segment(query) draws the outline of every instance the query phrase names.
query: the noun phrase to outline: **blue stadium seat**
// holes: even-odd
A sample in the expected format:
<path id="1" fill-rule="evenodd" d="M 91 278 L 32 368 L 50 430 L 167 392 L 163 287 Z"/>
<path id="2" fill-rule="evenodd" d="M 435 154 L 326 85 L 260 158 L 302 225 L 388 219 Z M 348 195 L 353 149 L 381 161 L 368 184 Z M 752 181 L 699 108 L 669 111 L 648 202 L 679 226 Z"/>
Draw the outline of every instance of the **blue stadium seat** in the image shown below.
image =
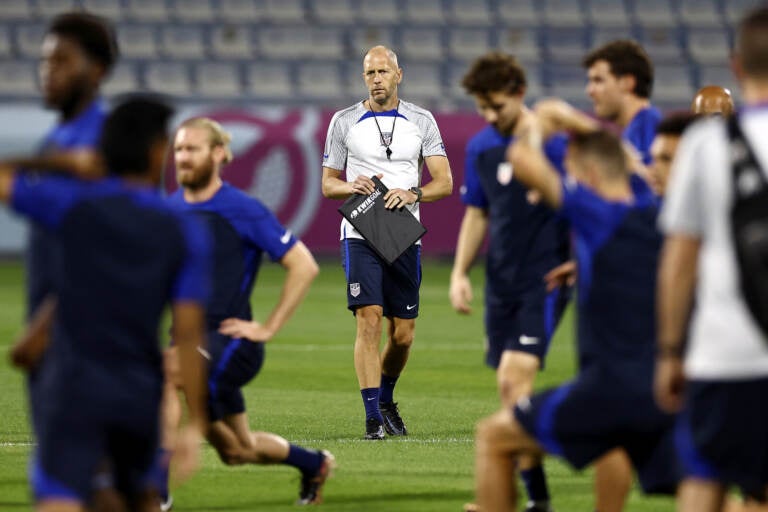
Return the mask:
<path id="1" fill-rule="evenodd" d="M 721 26 L 723 19 L 718 7 L 716 0 L 680 0 L 680 18 L 683 23 L 690 27 L 704 27 Z"/>
<path id="2" fill-rule="evenodd" d="M 30 3 L 28 0 L 5 0 L 0 3 L 0 20 L 19 20 L 30 21 L 32 14 Z"/>
<path id="3" fill-rule="evenodd" d="M 80 6 L 73 0 L 37 0 L 36 5 L 36 11 L 38 16 L 45 19 L 49 19 L 63 12 L 71 11 Z"/>
<path id="4" fill-rule="evenodd" d="M 125 15 L 123 3 L 119 0 L 83 0 L 82 3 L 83 7 L 88 11 L 105 17 L 115 22 L 119 22 L 123 19 Z"/>
<path id="5" fill-rule="evenodd" d="M 5 59 L 10 58 L 13 54 L 13 48 L 11 31 L 9 27 L 5 25 L 0 25 L 0 58 Z M 6 77 L 2 77 L 3 79 Z"/>
<path id="6" fill-rule="evenodd" d="M 360 0 L 358 10 L 360 20 L 373 26 L 390 25 L 399 24 L 401 20 L 400 15 L 400 7 L 395 0 Z"/>
<path id="7" fill-rule="evenodd" d="M 23 98 L 27 98 L 39 96 L 39 92 L 36 81 L 37 77 L 37 68 L 36 63 L 28 60 L 21 61 L 4 59 L 0 61 L 0 89 L 0 96 L 10 95 Z"/>
<path id="8" fill-rule="evenodd" d="M 444 52 L 445 46 L 442 35 L 442 30 L 437 28 L 404 28 L 401 32 L 401 42 L 400 47 L 403 58 L 410 60 L 440 60 L 445 57 Z"/>
<path id="9" fill-rule="evenodd" d="M 392 48 L 396 47 L 396 42 L 393 30 L 386 27 L 376 27 L 371 26 L 367 27 L 354 28 L 350 32 L 350 43 L 353 54 L 352 59 L 359 59 L 358 67 L 362 70 L 362 59 L 365 53 L 372 47 L 378 45 L 384 45 Z"/>
<path id="10" fill-rule="evenodd" d="M 485 29 L 459 28 L 452 28 L 449 33 L 449 39 L 448 48 L 451 58 L 468 60 L 473 59 L 482 54 L 486 53 L 490 48 L 489 32 Z"/>
<path id="11" fill-rule="evenodd" d="M 120 25 L 117 30 L 118 41 L 120 49 L 121 55 L 127 58 L 146 59 L 156 59 L 159 54 L 157 42 L 156 32 L 152 26 L 148 25 Z"/>
<path id="12" fill-rule="evenodd" d="M 133 20 L 145 22 L 163 22 L 169 20 L 169 12 L 167 4 L 165 0 L 126 0 L 127 4 L 127 9 L 126 13 L 129 18 Z"/>
<path id="13" fill-rule="evenodd" d="M 214 9 L 210 0 L 172 0 L 170 7 L 170 11 L 173 18 L 185 22 L 201 22 L 210 21 L 215 18 Z"/>
<path id="14" fill-rule="evenodd" d="M 297 71 L 297 92 L 302 96 L 314 100 L 323 100 L 336 101 L 347 96 L 346 86 L 342 81 L 338 61 L 326 61 L 324 62 L 309 62 L 300 64 Z"/>
<path id="15" fill-rule="evenodd" d="M 446 0 L 450 4 L 449 9 L 449 19 L 454 25 L 471 26 L 486 26 L 492 23 L 492 15 L 488 0 Z"/>
<path id="16" fill-rule="evenodd" d="M 122 94 L 139 90 L 143 88 L 140 77 L 139 66 L 134 63 L 123 60 L 115 66 L 107 80 L 102 87 L 103 93 L 108 96 Z"/>
<path id="17" fill-rule="evenodd" d="M 210 50 L 213 56 L 225 59 L 250 59 L 254 54 L 254 45 L 250 25 L 237 25 L 226 23 L 228 24 L 218 25 L 212 28 L 210 34 Z"/>
<path id="18" fill-rule="evenodd" d="M 243 87 L 240 66 L 230 62 L 199 62 L 194 65 L 193 72 L 196 93 L 210 98 L 227 99 L 237 98 L 241 96 Z"/>
<path id="19" fill-rule="evenodd" d="M 689 53 L 698 63 L 709 64 L 726 64 L 729 60 L 731 52 L 731 47 L 728 34 L 725 30 L 713 26 L 712 28 L 690 29 L 687 36 Z"/>
<path id="20" fill-rule="evenodd" d="M 415 61 L 409 63 L 404 79 L 401 85 L 403 99 L 426 106 L 445 94 L 443 90 L 443 83 L 440 64 L 429 62 L 419 62 Z"/>
<path id="21" fill-rule="evenodd" d="M 586 52 L 589 39 L 589 32 L 581 27 L 550 27 L 544 29 L 544 38 L 546 53 L 549 57 L 556 60 L 565 61 L 574 60 L 579 62 Z"/>
<path id="22" fill-rule="evenodd" d="M 765 2 L 761 0 L 724 0 L 723 4 L 724 6 L 724 12 L 726 21 L 733 27 L 737 25 L 744 14 L 754 8 L 765 4 Z"/>
<path id="23" fill-rule="evenodd" d="M 677 12 L 670 3 L 670 0 L 635 0 L 634 5 L 633 15 L 636 22 L 646 27 L 652 27 L 657 28 L 677 26 L 679 22 Z"/>
<path id="24" fill-rule="evenodd" d="M 18 53 L 21 57 L 40 58 L 40 53 L 41 45 L 46 29 L 46 25 L 40 24 L 24 24 L 22 25 L 17 25 L 15 30 L 16 34 L 15 40 Z"/>
<path id="25" fill-rule="evenodd" d="M 171 95 L 171 96 L 186 97 L 190 96 L 192 92 L 192 87 L 188 68 L 185 63 L 176 61 L 157 61 L 147 64 L 145 70 L 145 85 L 148 90 L 159 93 Z"/>
<path id="26" fill-rule="evenodd" d="M 585 25 L 584 10 L 579 0 L 543 0 L 543 24 L 551 26 L 556 26 L 581 27 Z"/>
<path id="27" fill-rule="evenodd" d="M 541 59 L 541 55 L 538 32 L 536 28 L 511 27 L 502 29 L 497 33 L 497 45 L 500 50 L 515 56 L 520 60 L 525 61 L 537 61 Z"/>
<path id="28" fill-rule="evenodd" d="M 677 27 L 671 26 L 646 26 L 640 28 L 640 41 L 654 63 L 676 63 L 682 61 L 684 57 L 682 49 L 681 33 Z"/>
<path id="29" fill-rule="evenodd" d="M 546 93 L 560 97 L 571 103 L 581 106 L 588 103 L 588 99 L 585 92 L 586 80 L 586 73 L 579 63 L 575 63 L 572 61 L 547 61 L 542 67 L 545 89 Z"/>
<path id="30" fill-rule="evenodd" d="M 587 14 L 593 26 L 601 27 L 627 27 L 630 23 L 630 18 L 627 12 L 627 8 L 622 0 L 586 0 L 588 5 L 587 8 Z"/>
<path id="31" fill-rule="evenodd" d="M 257 98 L 271 100 L 282 100 L 294 98 L 295 94 L 290 69 L 287 63 L 283 62 L 276 62 L 259 61 L 248 65 L 246 75 L 246 85 L 248 93 Z"/>
<path id="32" fill-rule="evenodd" d="M 331 25 L 349 25 L 354 23 L 356 18 L 356 12 L 355 5 L 352 0 L 314 0 L 310 3 L 313 18 L 321 23 Z"/>
<path id="33" fill-rule="evenodd" d="M 328 27 L 316 27 L 310 29 L 311 39 L 311 51 L 309 55 L 315 58 L 326 59 L 343 59 L 345 50 L 341 36 L 341 32 L 336 29 Z"/>
<path id="34" fill-rule="evenodd" d="M 540 13 L 534 6 L 531 0 L 498 0 L 498 14 L 502 24 L 507 26 L 511 25 L 517 27 L 533 27 L 538 25 L 541 21 L 541 17 Z"/>
<path id="35" fill-rule="evenodd" d="M 655 65 L 654 82 L 652 97 L 654 103 L 662 107 L 679 108 L 683 108 L 687 107 L 695 93 L 692 86 L 691 73 L 689 67 L 684 61 L 675 64 L 659 65 Z"/>
<path id="36" fill-rule="evenodd" d="M 615 26 L 613 27 L 595 27 L 591 33 L 591 41 L 590 48 L 596 48 L 614 40 L 625 39 L 629 39 L 639 41 L 636 31 L 632 27 L 624 28 Z"/>
<path id="37" fill-rule="evenodd" d="M 698 67 L 698 87 L 702 87 L 708 85 L 716 85 L 728 88 L 734 97 L 738 99 L 740 91 L 730 67 L 726 65 L 703 65 Z"/>
<path id="38" fill-rule="evenodd" d="M 239 23 L 253 23 L 263 20 L 266 16 L 266 10 L 262 2 L 257 5 L 256 0 L 219 0 L 218 15 L 222 20 Z"/>
<path id="39" fill-rule="evenodd" d="M 290 26 L 273 26 L 260 28 L 256 32 L 260 54 L 273 59 L 290 59 L 303 58 L 311 53 L 312 37 L 311 32 L 304 27 Z"/>
<path id="40" fill-rule="evenodd" d="M 303 0 L 266 0 L 267 18 L 271 21 L 277 23 L 293 24 L 304 23 L 306 19 L 304 8 Z"/>
<path id="41" fill-rule="evenodd" d="M 162 30 L 160 39 L 162 54 L 166 57 L 173 59 L 202 59 L 206 53 L 206 47 L 202 30 L 199 26 L 184 24 L 166 25 Z"/>
<path id="42" fill-rule="evenodd" d="M 446 12 L 442 0 L 421 0 L 417 2 L 413 1 L 407 2 L 405 6 L 403 20 L 409 24 L 422 24 L 441 25 L 446 22 Z"/>

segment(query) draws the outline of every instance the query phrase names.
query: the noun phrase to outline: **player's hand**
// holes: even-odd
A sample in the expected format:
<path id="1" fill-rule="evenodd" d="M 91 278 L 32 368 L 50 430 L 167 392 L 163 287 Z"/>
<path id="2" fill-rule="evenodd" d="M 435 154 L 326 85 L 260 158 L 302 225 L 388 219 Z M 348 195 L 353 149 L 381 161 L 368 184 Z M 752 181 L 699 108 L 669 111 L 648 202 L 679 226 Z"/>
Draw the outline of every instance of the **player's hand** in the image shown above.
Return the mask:
<path id="1" fill-rule="evenodd" d="M 366 176 L 361 175 L 356 178 L 351 184 L 351 193 L 356 194 L 369 195 L 375 191 L 375 185 L 372 179 Z M 381 173 L 375 176 L 380 179 L 384 176 Z"/>
<path id="2" fill-rule="evenodd" d="M 172 479 L 175 485 L 181 484 L 192 476 L 198 469 L 200 465 L 200 446 L 202 439 L 201 427 L 193 425 L 187 425 L 179 431 L 176 441 L 174 449 L 172 473 Z"/>
<path id="3" fill-rule="evenodd" d="M 572 286 L 575 284 L 577 277 L 577 268 L 576 261 L 570 260 L 564 263 L 559 265 L 545 274 L 544 279 L 548 293 L 558 287 L 567 286 Z"/>
<path id="4" fill-rule="evenodd" d="M 535 105 L 534 110 L 538 119 L 541 123 L 545 137 L 556 131 L 565 130 L 580 132 L 587 132 L 599 128 L 596 122 L 561 99 L 553 98 L 549 98 L 540 101 Z"/>
<path id="5" fill-rule="evenodd" d="M 259 342 L 266 342 L 270 340 L 274 334 L 271 330 L 255 321 L 247 321 L 235 318 L 230 318 L 223 321 L 220 325 L 218 332 L 236 338 L 245 338 L 252 341 Z"/>
<path id="6" fill-rule="evenodd" d="M 400 189 L 390 189 L 384 196 L 385 204 L 385 208 L 390 209 L 400 208 L 415 203 L 417 199 L 416 194 L 408 190 Z"/>
<path id="7" fill-rule="evenodd" d="M 469 278 L 466 274 L 461 276 L 452 277 L 450 282 L 449 297 L 451 304 L 455 311 L 462 314 L 470 314 L 472 310 L 470 303 L 473 298 L 471 283 Z"/>
<path id="8" fill-rule="evenodd" d="M 663 411 L 670 413 L 676 413 L 681 409 L 683 401 L 683 394 L 685 381 L 684 377 L 682 361 L 681 357 L 669 356 L 660 356 L 657 358 L 654 382 L 654 393 L 657 404 Z"/>

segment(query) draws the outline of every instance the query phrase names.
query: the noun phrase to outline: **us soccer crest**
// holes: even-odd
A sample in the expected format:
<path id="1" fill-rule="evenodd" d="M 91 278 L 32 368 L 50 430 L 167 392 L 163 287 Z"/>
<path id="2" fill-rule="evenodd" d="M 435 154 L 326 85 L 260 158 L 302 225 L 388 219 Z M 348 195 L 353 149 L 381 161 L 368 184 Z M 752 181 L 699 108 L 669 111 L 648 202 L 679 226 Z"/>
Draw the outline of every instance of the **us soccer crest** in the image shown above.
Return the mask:
<path id="1" fill-rule="evenodd" d="M 360 283 L 350 283 L 349 287 L 350 291 L 350 296 L 355 297 L 359 296 L 360 292 Z"/>
<path id="2" fill-rule="evenodd" d="M 392 141 L 392 132 L 382 132 L 381 135 L 381 146 L 385 146 L 387 147 L 391 145 Z"/>
<path id="3" fill-rule="evenodd" d="M 497 180 L 500 184 L 504 186 L 508 185 L 511 181 L 513 176 L 513 168 L 511 163 L 507 162 L 503 162 L 498 165 L 497 170 Z"/>

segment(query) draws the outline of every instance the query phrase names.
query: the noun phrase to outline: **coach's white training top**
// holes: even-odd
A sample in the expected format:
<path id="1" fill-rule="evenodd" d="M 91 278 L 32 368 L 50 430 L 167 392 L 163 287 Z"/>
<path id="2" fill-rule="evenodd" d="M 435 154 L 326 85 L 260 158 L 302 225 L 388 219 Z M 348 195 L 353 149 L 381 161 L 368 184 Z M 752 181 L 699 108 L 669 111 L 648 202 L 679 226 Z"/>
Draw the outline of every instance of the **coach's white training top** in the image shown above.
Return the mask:
<path id="1" fill-rule="evenodd" d="M 691 324 L 689 346 L 685 361 L 685 376 L 693 379 L 734 380 L 768 376 L 768 345 L 744 302 L 740 289 L 738 271 L 730 226 L 730 211 L 733 199 L 732 186 L 733 172 L 730 163 L 726 126 L 722 118 L 712 118 L 696 124 L 685 133 L 678 148 L 671 173 L 670 186 L 666 195 L 660 221 L 661 228 L 665 233 L 690 235 L 701 239 L 702 244 L 699 256 L 696 295 L 696 305 Z M 768 169 L 768 106 L 744 110 L 741 119 L 741 127 L 765 173 Z"/>
<path id="2" fill-rule="evenodd" d="M 382 173 L 381 180 L 388 189 L 398 188 L 407 190 L 420 185 L 423 161 L 425 157 L 438 155 L 446 156 L 445 148 L 435 120 L 430 112 L 411 103 L 401 100 L 397 109 L 373 113 L 365 107 L 362 101 L 350 107 L 335 113 L 329 125 L 323 157 L 323 166 L 345 172 L 347 182 L 353 182 L 360 174 L 370 177 Z M 341 239 L 363 237 L 343 218 L 341 225 Z M 419 202 L 406 207 L 419 219 Z M 387 160 L 386 145 L 390 142 L 391 160 Z"/>

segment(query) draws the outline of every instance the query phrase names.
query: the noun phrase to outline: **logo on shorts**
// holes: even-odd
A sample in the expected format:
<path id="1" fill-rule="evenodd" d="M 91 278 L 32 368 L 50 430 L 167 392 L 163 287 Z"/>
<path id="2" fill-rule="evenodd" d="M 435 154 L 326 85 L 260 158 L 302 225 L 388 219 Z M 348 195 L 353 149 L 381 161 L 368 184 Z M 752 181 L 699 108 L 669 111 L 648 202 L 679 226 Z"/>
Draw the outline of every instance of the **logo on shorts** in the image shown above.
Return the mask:
<path id="1" fill-rule="evenodd" d="M 406 305 L 406 309 L 410 311 L 411 310 L 413 309 L 418 305 L 416 304 L 412 305 Z"/>
<path id="2" fill-rule="evenodd" d="M 535 345 L 539 343 L 539 338 L 537 337 L 533 337 L 525 335 L 521 335 L 519 338 L 519 341 L 521 345 Z"/>
<path id="3" fill-rule="evenodd" d="M 351 297 L 355 297 L 359 296 L 360 292 L 360 283 L 350 283 L 349 288 Z"/>
<path id="4" fill-rule="evenodd" d="M 497 179 L 500 184 L 504 186 L 508 185 L 511 181 L 513 176 L 513 168 L 511 163 L 507 162 L 503 162 L 498 165 L 497 170 Z"/>

